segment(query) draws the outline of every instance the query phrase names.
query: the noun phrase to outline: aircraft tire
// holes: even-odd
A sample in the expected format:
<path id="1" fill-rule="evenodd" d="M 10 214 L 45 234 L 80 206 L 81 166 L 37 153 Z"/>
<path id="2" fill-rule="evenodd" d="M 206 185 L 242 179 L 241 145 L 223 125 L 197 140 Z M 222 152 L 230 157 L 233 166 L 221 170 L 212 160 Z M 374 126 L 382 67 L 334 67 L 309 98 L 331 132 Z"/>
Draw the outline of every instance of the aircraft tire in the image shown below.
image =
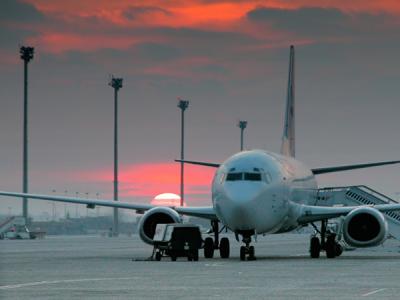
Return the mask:
<path id="1" fill-rule="evenodd" d="M 155 255 L 156 262 L 157 261 L 161 261 L 161 253 L 160 252 L 156 252 Z"/>
<path id="2" fill-rule="evenodd" d="M 310 241 L 310 257 L 313 258 L 319 258 L 320 254 L 321 248 L 320 242 L 318 237 L 312 237 Z"/>
<path id="3" fill-rule="evenodd" d="M 240 260 L 243 261 L 246 259 L 246 250 L 245 246 L 241 246 L 240 249 Z"/>
<path id="4" fill-rule="evenodd" d="M 326 255 L 327 258 L 334 258 L 335 256 L 336 248 L 336 244 L 337 244 L 334 239 L 334 237 L 328 237 L 326 243 L 325 247 Z"/>
<path id="5" fill-rule="evenodd" d="M 193 255 L 193 261 L 198 261 L 199 259 L 199 255 L 198 250 L 194 250 Z"/>
<path id="6" fill-rule="evenodd" d="M 250 246 L 248 252 L 248 260 L 256 260 L 255 254 L 255 250 L 254 246 Z"/>
<path id="7" fill-rule="evenodd" d="M 340 256 L 343 252 L 343 248 L 339 243 L 335 243 L 335 256 Z"/>
<path id="8" fill-rule="evenodd" d="M 214 254 L 214 242 L 212 238 L 211 237 L 207 237 L 205 240 L 204 245 L 204 257 L 207 258 L 213 258 Z"/>
<path id="9" fill-rule="evenodd" d="M 220 249 L 220 257 L 223 258 L 229 258 L 230 254 L 230 248 L 229 239 L 225 237 L 221 239 L 220 244 L 219 251 Z"/>

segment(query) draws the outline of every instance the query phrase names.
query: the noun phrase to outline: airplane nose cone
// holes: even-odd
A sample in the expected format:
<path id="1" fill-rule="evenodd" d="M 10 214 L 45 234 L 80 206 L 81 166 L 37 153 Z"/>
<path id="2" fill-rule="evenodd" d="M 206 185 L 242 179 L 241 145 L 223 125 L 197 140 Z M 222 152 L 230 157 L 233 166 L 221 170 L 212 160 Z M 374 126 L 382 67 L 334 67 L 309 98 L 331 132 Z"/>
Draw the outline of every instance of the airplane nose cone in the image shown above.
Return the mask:
<path id="1" fill-rule="evenodd" d="M 215 206 L 218 218 L 233 231 L 239 231 L 254 230 L 257 232 L 272 232 L 281 224 L 287 212 L 287 203 L 284 198 L 279 196 L 276 188 L 269 186 L 261 186 L 247 185 L 245 183 L 226 185 L 223 193 L 216 199 Z"/>
<path id="2" fill-rule="evenodd" d="M 229 225 L 230 224 L 235 224 L 233 229 L 242 230 L 250 230 L 255 229 L 256 225 L 254 216 L 256 212 L 257 208 L 257 202 L 261 195 L 262 189 L 254 189 L 249 190 L 242 186 L 241 186 L 233 188 L 233 187 L 226 190 L 224 197 L 224 207 L 230 211 L 226 214 L 224 214 Z"/>

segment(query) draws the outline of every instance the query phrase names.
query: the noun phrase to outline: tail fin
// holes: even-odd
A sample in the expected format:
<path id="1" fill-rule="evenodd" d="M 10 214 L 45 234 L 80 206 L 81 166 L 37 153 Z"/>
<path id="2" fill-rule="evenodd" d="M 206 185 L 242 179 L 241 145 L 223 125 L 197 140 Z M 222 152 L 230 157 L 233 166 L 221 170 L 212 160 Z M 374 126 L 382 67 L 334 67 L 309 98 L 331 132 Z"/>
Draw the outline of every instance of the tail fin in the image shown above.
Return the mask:
<path id="1" fill-rule="evenodd" d="M 294 66 L 295 58 L 294 47 L 292 44 L 290 47 L 290 54 L 289 71 L 288 82 L 287 99 L 285 117 L 284 130 L 282 139 L 281 150 L 281 154 L 288 156 L 295 157 L 295 95 L 294 90 L 295 92 L 294 75 Z"/>

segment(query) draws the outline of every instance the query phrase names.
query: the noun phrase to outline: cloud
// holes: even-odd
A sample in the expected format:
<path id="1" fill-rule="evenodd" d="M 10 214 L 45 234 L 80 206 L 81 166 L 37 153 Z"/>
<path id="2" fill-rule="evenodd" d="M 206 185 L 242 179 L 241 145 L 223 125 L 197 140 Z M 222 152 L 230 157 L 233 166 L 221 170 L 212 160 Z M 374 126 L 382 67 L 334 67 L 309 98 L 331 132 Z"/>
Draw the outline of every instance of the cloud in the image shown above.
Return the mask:
<path id="1" fill-rule="evenodd" d="M 260 7 L 251 11 L 247 15 L 248 19 L 257 22 L 266 22 L 271 24 L 275 28 L 286 30 L 293 32 L 305 32 L 313 34 L 317 33 L 320 34 L 321 32 L 326 33 L 338 32 L 342 31 L 343 22 L 347 21 L 345 14 L 337 9 L 329 9 L 313 7 L 314 8 L 288 9 L 278 9 L 272 8 Z"/>
<path id="2" fill-rule="evenodd" d="M 43 20 L 44 18 L 43 14 L 41 13 L 31 4 L 16 0 L 2 0 L 0 3 L 0 22 L 3 23 L 6 21 L 23 22 L 38 22 Z"/>
<path id="3" fill-rule="evenodd" d="M 134 20 L 143 16 L 144 15 L 153 14 L 162 14 L 167 16 L 172 15 L 168 10 L 160 8 L 161 7 L 147 6 L 138 6 L 134 7 L 128 7 L 124 9 L 122 14 L 124 18 L 128 19 L 129 20 Z"/>
<path id="4" fill-rule="evenodd" d="M 18 59 L 17 53 L 18 49 L 18 45 L 23 44 L 27 38 L 38 35 L 36 31 L 33 27 L 38 25 L 46 19 L 44 15 L 40 12 L 32 5 L 21 1 L 9 0 L 0 1 L 0 52 L 2 52 L 2 58 L 0 58 L 1 62 L 4 63 L 16 62 Z M 11 58 L 15 53 L 15 59 L 10 59 L 4 60 L 4 56 Z"/>
<path id="5" fill-rule="evenodd" d="M 351 37 L 356 39 L 361 36 L 367 36 L 383 30 L 391 29 L 387 24 L 388 21 L 393 19 L 393 16 L 382 13 L 375 14 L 365 13 L 347 13 L 335 8 L 306 7 L 295 9 L 282 9 L 263 7 L 259 7 L 247 13 L 247 19 L 255 24 L 268 26 L 274 29 L 293 34 L 315 38 L 346 38 Z"/>

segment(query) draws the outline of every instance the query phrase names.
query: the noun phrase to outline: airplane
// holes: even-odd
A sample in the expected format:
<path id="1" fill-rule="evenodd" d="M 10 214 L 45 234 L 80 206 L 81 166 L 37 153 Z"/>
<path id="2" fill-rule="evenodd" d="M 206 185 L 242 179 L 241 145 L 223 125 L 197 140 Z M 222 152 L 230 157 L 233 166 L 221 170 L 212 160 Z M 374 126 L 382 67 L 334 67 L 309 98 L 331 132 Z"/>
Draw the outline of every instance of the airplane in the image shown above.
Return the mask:
<path id="1" fill-rule="evenodd" d="M 0 195 L 12 197 L 85 204 L 90 208 L 101 206 L 135 210 L 143 214 L 138 225 L 140 238 L 146 243 L 152 245 L 157 224 L 180 223 L 182 219 L 181 215 L 194 216 L 210 220 L 212 231 L 215 238 L 207 237 L 204 242 L 204 256 L 212 259 L 215 250 L 219 250 L 221 258 L 230 258 L 230 243 L 227 237 L 219 238 L 222 229 L 226 228 L 234 232 L 237 240 L 241 237 L 243 244 L 240 248 L 240 260 L 256 260 L 254 247 L 251 242 L 260 234 L 277 234 L 289 232 L 311 224 L 317 231 L 311 236 L 309 250 L 311 258 L 319 258 L 321 251 L 325 251 L 328 258 L 333 258 L 341 255 L 343 249 L 335 233 L 328 229 L 328 220 L 343 217 L 342 234 L 345 242 L 352 247 L 370 247 L 382 244 L 389 235 L 388 218 L 392 212 L 400 210 L 400 203 L 370 205 L 352 205 L 345 198 L 341 199 L 342 206 L 334 206 L 318 205 L 319 191 L 316 175 L 400 163 L 400 161 L 388 161 L 373 163 L 327 167 L 311 169 L 295 158 L 295 104 L 294 73 L 295 53 L 294 46 L 290 46 L 289 73 L 283 136 L 280 153 L 258 150 L 240 151 L 221 163 L 217 163 L 183 160 L 175 161 L 199 165 L 216 169 L 211 187 L 212 193 L 212 206 L 198 207 L 169 207 L 138 204 L 109 200 L 87 199 L 60 196 L 0 191 Z M 315 222 L 320 222 L 320 228 L 316 227 Z M 220 223 L 224 226 L 220 230 Z"/>

